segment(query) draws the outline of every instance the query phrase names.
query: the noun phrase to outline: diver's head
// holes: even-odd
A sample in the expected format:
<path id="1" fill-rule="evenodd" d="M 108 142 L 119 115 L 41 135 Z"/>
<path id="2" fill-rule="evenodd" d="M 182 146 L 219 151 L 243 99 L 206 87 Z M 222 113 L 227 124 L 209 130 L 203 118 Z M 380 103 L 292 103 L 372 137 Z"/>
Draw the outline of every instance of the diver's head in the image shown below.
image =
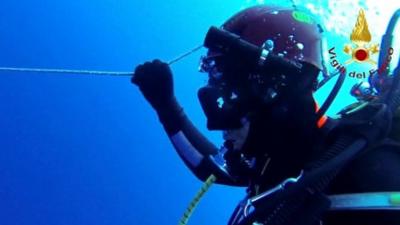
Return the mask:
<path id="1" fill-rule="evenodd" d="M 262 5 L 243 10 L 226 21 L 219 30 L 227 33 L 217 40 L 209 33 L 206 38 L 205 46 L 209 48 L 207 55 L 201 59 L 200 70 L 209 74 L 208 85 L 200 89 L 198 93 L 200 101 L 207 118 L 207 125 L 209 130 L 226 130 L 243 128 L 243 118 L 262 112 L 272 116 L 288 116 L 291 110 L 299 110 L 299 105 L 304 104 L 303 107 L 312 107 L 311 111 L 315 112 L 312 94 L 319 73 L 322 69 L 322 54 L 321 49 L 322 29 L 309 14 L 295 9 L 289 8 Z M 279 67 L 292 64 L 298 66 L 298 72 L 286 72 L 291 70 Z M 307 97 L 307 103 L 298 103 Z M 285 60 L 281 62 L 275 58 Z M 294 103 L 297 107 L 291 107 Z"/>

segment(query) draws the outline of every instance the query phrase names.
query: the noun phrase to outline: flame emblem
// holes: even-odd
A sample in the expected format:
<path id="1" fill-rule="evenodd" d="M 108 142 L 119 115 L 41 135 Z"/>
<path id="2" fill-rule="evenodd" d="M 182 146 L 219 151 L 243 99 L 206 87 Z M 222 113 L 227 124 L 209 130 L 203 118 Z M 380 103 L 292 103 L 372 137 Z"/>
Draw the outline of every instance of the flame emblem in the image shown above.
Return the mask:
<path id="1" fill-rule="evenodd" d="M 350 64 L 354 62 L 362 63 L 367 62 L 376 66 L 376 62 L 369 57 L 379 52 L 379 44 L 369 44 L 371 41 L 371 34 L 369 30 L 364 10 L 360 9 L 355 26 L 350 36 L 351 44 L 346 44 L 344 48 L 344 52 L 352 57 L 352 58 L 345 62 L 346 65 Z"/>

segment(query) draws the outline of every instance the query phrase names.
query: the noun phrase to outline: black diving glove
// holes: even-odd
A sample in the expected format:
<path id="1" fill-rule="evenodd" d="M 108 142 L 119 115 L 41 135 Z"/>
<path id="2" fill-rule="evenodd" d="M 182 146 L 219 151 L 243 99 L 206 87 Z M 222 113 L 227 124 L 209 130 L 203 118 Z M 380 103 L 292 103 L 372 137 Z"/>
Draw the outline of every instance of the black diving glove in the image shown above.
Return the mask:
<path id="1" fill-rule="evenodd" d="M 152 106 L 156 111 L 161 111 L 175 102 L 175 98 L 173 88 L 173 75 L 171 70 L 168 64 L 157 59 L 153 61 L 145 63 L 136 67 L 134 74 L 131 80 L 132 83 L 138 86 L 140 90 L 146 99 Z"/>

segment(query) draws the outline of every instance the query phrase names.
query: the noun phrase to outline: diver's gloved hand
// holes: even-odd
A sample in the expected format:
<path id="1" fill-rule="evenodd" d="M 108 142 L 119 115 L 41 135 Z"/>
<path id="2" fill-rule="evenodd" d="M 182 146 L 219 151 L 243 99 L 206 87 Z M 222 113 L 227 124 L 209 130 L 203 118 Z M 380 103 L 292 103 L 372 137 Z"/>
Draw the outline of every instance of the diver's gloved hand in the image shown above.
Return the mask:
<path id="1" fill-rule="evenodd" d="M 142 93 L 146 99 L 152 106 L 156 110 L 162 110 L 175 100 L 173 89 L 173 83 L 172 72 L 168 64 L 157 59 L 153 61 L 145 63 L 136 67 L 134 74 L 131 80 L 131 82 L 139 87 Z"/>

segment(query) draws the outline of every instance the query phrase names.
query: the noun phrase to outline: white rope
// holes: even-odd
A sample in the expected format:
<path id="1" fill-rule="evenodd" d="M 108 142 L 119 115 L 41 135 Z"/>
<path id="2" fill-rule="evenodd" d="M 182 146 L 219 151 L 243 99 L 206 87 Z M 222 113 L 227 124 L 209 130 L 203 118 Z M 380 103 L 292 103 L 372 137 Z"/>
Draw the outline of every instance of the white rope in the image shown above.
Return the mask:
<path id="1" fill-rule="evenodd" d="M 19 72 L 40 73 L 65 74 L 76 74 L 85 75 L 106 76 L 130 76 L 134 75 L 134 72 L 118 71 L 105 71 L 85 70 L 81 70 L 63 69 L 59 69 L 37 68 L 30 68 L 8 67 L 0 67 L 0 72 Z M 202 48 L 203 45 L 201 45 L 173 59 L 166 64 L 171 65 L 179 61 L 197 51 Z"/>
<path id="2" fill-rule="evenodd" d="M 101 71 L 83 70 L 79 70 L 59 69 L 55 69 L 35 68 L 25 68 L 5 67 L 0 67 L 0 71 L 5 72 L 23 72 L 42 73 L 46 73 L 67 74 L 77 74 L 88 75 L 109 76 L 132 76 L 134 72 L 125 72 L 105 71 Z"/>
<path id="3" fill-rule="evenodd" d="M 202 45 L 200 45 L 187 52 L 179 56 L 174 59 L 170 60 L 168 63 L 168 65 L 171 65 L 178 61 L 179 61 L 184 58 L 190 55 L 199 50 L 204 46 Z"/>

